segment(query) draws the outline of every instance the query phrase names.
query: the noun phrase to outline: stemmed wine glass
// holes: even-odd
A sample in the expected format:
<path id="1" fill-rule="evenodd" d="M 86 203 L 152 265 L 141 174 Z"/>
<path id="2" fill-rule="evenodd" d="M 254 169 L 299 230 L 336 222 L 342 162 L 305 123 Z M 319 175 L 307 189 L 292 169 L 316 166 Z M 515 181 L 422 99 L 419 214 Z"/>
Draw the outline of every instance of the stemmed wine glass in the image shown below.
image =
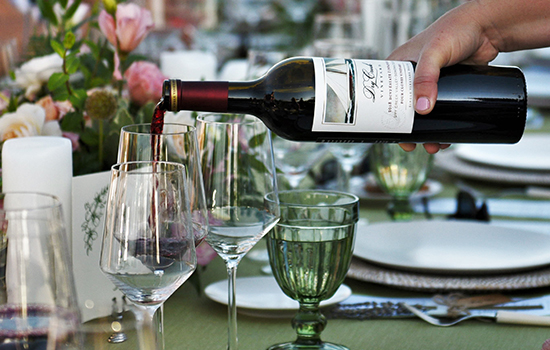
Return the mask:
<path id="1" fill-rule="evenodd" d="M 266 195 L 267 202 L 280 207 L 280 220 L 275 227 L 268 235 L 268 248 L 272 270 L 279 286 L 286 295 L 300 303 L 299 311 L 291 322 L 297 334 L 297 339 L 293 342 L 289 342 L 273 345 L 267 350 L 277 350 L 304 349 L 343 350 L 348 348 L 343 346 L 322 341 L 320 335 L 327 323 L 326 319 L 319 310 L 319 303 L 332 297 L 344 280 L 351 262 L 358 216 L 358 197 L 351 194 L 334 191 L 304 190 L 292 190 Z"/>
<path id="2" fill-rule="evenodd" d="M 371 148 L 369 158 L 372 172 L 378 184 L 383 191 L 391 196 L 391 200 L 388 206 L 388 212 L 393 220 L 399 221 L 412 219 L 413 209 L 410 203 L 410 196 L 419 191 L 422 186 L 425 182 L 431 169 L 433 161 L 433 155 L 427 153 L 420 147 L 410 152 L 404 152 L 398 144 L 376 144 Z"/>
<path id="3" fill-rule="evenodd" d="M 206 240 L 224 261 L 228 272 L 228 309 L 229 315 L 228 350 L 236 350 L 238 346 L 235 295 L 235 287 L 237 267 L 243 256 L 278 222 L 279 212 L 277 204 L 266 206 L 264 199 L 266 193 L 277 192 L 276 174 L 273 157 L 270 133 L 259 119 L 246 115 L 200 114 L 197 119 L 197 128 L 209 218 L 209 230 Z"/>
<path id="4" fill-rule="evenodd" d="M 205 203 L 204 188 L 201 169 L 199 159 L 196 130 L 194 126 L 176 123 L 164 123 L 163 133 L 151 133 L 151 124 L 145 123 L 143 124 L 133 124 L 122 127 L 120 135 L 117 162 L 140 161 L 158 160 L 163 161 L 172 161 L 185 165 L 186 176 L 189 193 L 190 207 L 195 238 L 195 245 L 198 246 L 205 238 L 208 231 L 208 223 Z M 163 304 L 158 310 L 158 324 L 161 340 L 161 348 L 164 349 Z"/>
<path id="5" fill-rule="evenodd" d="M 305 142 L 299 142 L 287 140 L 277 136 L 273 136 L 273 150 L 275 158 L 275 163 L 277 167 L 282 173 L 287 182 L 290 189 L 294 189 L 298 188 L 303 179 L 307 176 L 307 172 L 320 160 L 327 150 L 327 146 L 323 143 Z M 279 185 L 283 185 L 280 180 Z"/>
<path id="6" fill-rule="evenodd" d="M 121 128 L 117 162 L 144 161 L 150 161 L 154 160 L 180 163 L 185 166 L 187 185 L 196 246 L 204 240 L 208 231 L 208 223 L 202 174 L 199 159 L 196 128 L 190 125 L 174 123 L 165 123 L 162 134 L 151 133 L 151 123 L 127 125 Z M 158 152 L 156 160 L 154 157 L 153 144 Z"/>
<path id="7" fill-rule="evenodd" d="M 0 348 L 19 349 L 81 349 L 83 345 L 80 335 L 80 315 L 76 300 L 76 293 L 70 256 L 60 201 L 56 197 L 38 193 L 9 192 L 0 194 L 0 229 L 2 233 L 0 240 L 0 262 L 2 282 L 0 286 Z"/>
<path id="8" fill-rule="evenodd" d="M 141 340 L 156 349 L 160 339 L 152 327 L 155 312 L 189 277 L 195 271 L 197 263 L 184 165 L 172 162 L 143 161 L 120 163 L 113 165 L 106 210 L 105 228 L 100 258 L 100 269 L 120 290 L 127 298 L 143 311 L 143 328 L 153 330 L 152 340 Z"/>
<path id="9" fill-rule="evenodd" d="M 359 59 L 370 58 L 375 58 L 376 55 L 373 50 L 365 44 L 362 24 L 360 15 L 340 14 L 319 14 L 315 17 L 313 46 L 315 55 L 320 57 L 343 58 Z M 353 168 L 357 164 L 366 156 L 370 144 L 366 143 L 335 143 L 330 145 L 330 150 L 339 164 L 339 169 L 337 181 L 337 189 L 344 192 L 350 192 L 350 180 Z"/>

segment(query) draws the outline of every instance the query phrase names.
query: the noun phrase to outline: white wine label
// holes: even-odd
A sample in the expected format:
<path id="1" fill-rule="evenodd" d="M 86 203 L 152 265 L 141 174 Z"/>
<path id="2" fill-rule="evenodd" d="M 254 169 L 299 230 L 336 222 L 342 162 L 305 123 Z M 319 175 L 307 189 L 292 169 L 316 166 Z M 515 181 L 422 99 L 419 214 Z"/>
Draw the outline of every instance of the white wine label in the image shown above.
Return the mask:
<path id="1" fill-rule="evenodd" d="M 334 58 L 313 58 L 315 70 L 315 85 L 316 103 L 312 131 L 326 131 L 372 133 L 411 133 L 414 121 L 413 90 L 414 68 L 410 62 L 374 60 L 361 60 Z"/>

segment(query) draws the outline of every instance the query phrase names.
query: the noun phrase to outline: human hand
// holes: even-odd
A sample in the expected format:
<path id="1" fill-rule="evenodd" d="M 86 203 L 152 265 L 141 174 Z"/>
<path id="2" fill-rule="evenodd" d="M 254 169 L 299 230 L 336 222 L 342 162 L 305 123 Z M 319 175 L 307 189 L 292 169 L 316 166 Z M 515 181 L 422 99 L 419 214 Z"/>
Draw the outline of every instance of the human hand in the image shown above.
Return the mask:
<path id="1" fill-rule="evenodd" d="M 441 68 L 459 63 L 474 64 L 486 64 L 497 56 L 499 50 L 490 39 L 484 25 L 475 19 L 482 13 L 477 2 L 472 1 L 453 9 L 440 18 L 425 30 L 395 50 L 387 59 L 391 60 L 412 61 L 417 63 L 415 71 L 414 84 L 414 91 L 415 109 L 418 114 L 427 114 L 432 111 L 437 99 L 437 84 Z M 447 144 L 427 143 L 423 145 L 428 153 L 434 153 L 451 146 Z M 400 146 L 407 151 L 412 151 L 416 146 L 415 144 L 405 143 Z"/>

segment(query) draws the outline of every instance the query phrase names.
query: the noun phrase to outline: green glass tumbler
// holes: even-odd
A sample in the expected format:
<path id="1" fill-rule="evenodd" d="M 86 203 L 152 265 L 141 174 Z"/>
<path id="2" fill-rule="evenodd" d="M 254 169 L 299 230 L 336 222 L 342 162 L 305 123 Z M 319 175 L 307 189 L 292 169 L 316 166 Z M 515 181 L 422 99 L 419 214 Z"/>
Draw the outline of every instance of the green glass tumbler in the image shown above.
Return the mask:
<path id="1" fill-rule="evenodd" d="M 433 155 L 428 153 L 421 147 L 417 147 L 414 151 L 408 152 L 404 151 L 398 144 L 375 144 L 371 147 L 369 156 L 371 172 L 382 190 L 392 197 L 388 207 L 388 212 L 392 219 L 396 221 L 400 221 L 411 220 L 413 213 L 413 209 L 410 203 L 410 197 L 419 191 L 425 182 L 432 167 L 433 159 Z"/>
<path id="2" fill-rule="evenodd" d="M 268 234 L 268 249 L 272 271 L 279 286 L 286 295 L 300 303 L 299 310 L 291 322 L 297 334 L 296 341 L 272 345 L 268 350 L 295 350 L 332 349 L 346 350 L 345 346 L 321 341 L 320 335 L 327 323 L 325 316 L 319 311 L 319 303 L 333 296 L 344 280 L 350 265 L 353 251 L 356 227 L 359 215 L 358 206 L 359 199 L 351 194 L 333 191 L 307 190 L 280 191 L 278 196 L 281 215 L 278 223 Z M 275 195 L 267 194 L 266 199 L 276 205 L 277 199 Z"/>

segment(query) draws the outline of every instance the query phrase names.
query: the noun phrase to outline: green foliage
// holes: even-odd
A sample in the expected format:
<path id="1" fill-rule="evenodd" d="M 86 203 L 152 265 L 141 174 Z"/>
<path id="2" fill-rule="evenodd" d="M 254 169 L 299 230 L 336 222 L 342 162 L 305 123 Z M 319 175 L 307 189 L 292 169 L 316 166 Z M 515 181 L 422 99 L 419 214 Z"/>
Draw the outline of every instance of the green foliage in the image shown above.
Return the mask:
<path id="1" fill-rule="evenodd" d="M 47 82 L 36 95 L 36 99 L 49 95 L 57 102 L 69 101 L 73 108 L 60 119 L 61 131 L 79 135 L 79 147 L 73 152 L 73 174 L 78 175 L 107 170 L 116 160 L 120 130 L 124 125 L 151 122 L 155 102 L 151 102 L 141 107 L 131 104 L 122 93 L 123 82 L 113 81 L 115 49 L 99 31 L 97 20 L 100 9 L 101 1 L 93 2 L 91 15 L 82 20 L 74 19 L 82 0 L 36 0 L 41 16 L 47 23 L 47 32 L 38 34 L 38 30 L 30 36 L 25 59 L 53 54 L 57 54 L 63 60 L 62 71 L 51 74 Z M 91 90 L 100 88 L 109 91 L 116 95 L 115 112 L 109 120 L 102 120 L 91 118 L 86 109 L 86 102 L 92 94 Z M 4 112 L 15 112 L 18 106 L 26 102 L 32 102 L 24 96 L 25 91 L 22 89 L 10 95 L 8 106 Z M 127 54 L 120 57 L 121 74 L 135 61 L 147 60 L 143 55 Z M 111 13 L 116 11 L 117 0 L 104 0 L 104 5 L 108 5 Z M 15 75 L 11 72 L 10 77 L 15 81 Z"/>

